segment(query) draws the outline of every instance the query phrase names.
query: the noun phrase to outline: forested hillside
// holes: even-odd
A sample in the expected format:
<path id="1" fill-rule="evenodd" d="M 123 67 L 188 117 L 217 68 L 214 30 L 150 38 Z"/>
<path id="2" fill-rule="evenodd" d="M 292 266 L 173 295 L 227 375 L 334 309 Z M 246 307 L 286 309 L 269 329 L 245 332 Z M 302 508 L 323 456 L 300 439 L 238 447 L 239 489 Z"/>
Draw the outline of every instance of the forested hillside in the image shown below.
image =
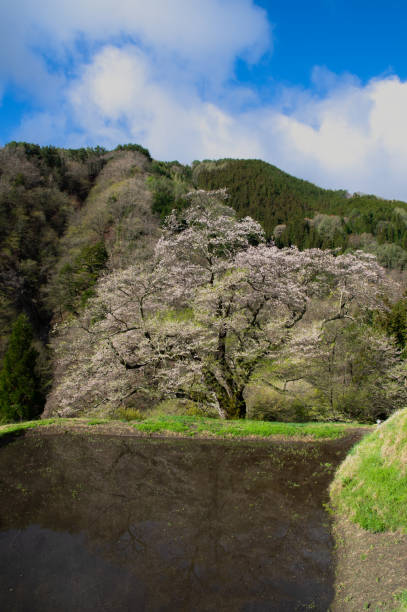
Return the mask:
<path id="1" fill-rule="evenodd" d="M 39 337 L 45 339 L 52 313 L 44 297 L 44 290 L 53 272 L 59 256 L 60 239 L 73 215 L 83 204 L 96 177 L 104 164 L 104 149 L 62 150 L 52 147 L 41 147 L 26 143 L 10 143 L 0 151 L 0 294 L 1 298 L 0 319 L 0 354 L 11 323 L 18 314 L 25 312 Z"/>
<path id="2" fill-rule="evenodd" d="M 403 269 L 407 264 L 407 203 L 384 200 L 373 195 L 350 195 L 345 190 L 335 191 L 322 189 L 306 181 L 295 178 L 271 165 L 259 160 L 227 160 L 209 161 L 193 163 L 193 180 L 198 187 L 208 189 L 227 188 L 230 196 L 229 202 L 241 217 L 249 215 L 261 223 L 268 237 L 272 237 L 279 246 L 296 245 L 301 248 L 334 248 L 349 249 L 360 248 L 377 255 L 380 262 L 386 267 Z"/>
<path id="3" fill-rule="evenodd" d="M 12 142 L 0 150 L 0 358 L 4 356 L 0 379 L 0 404 L 9 415 L 11 373 L 35 362 L 34 375 L 24 374 L 24 386 L 15 393 L 15 414 L 30 416 L 23 397 L 48 397 L 48 414 L 112 414 L 174 399 L 194 410 L 214 410 L 224 417 L 252 415 L 271 419 L 332 418 L 372 419 L 404 401 L 403 388 L 407 309 L 403 286 L 387 279 L 373 264 L 374 255 L 383 266 L 403 270 L 407 263 L 407 204 L 319 188 L 259 160 L 228 160 L 193 162 L 191 166 L 153 160 L 147 150 L 136 144 L 120 145 L 113 151 L 96 148 L 70 150 Z M 258 279 L 255 289 L 242 271 L 251 268 Z M 299 275 L 310 273 L 307 289 L 302 288 Z M 347 281 L 353 288 L 348 301 L 342 302 L 349 289 Z M 322 255 L 324 249 L 337 249 L 334 255 Z M 367 258 L 357 253 L 358 248 L 368 253 Z"/>
<path id="4" fill-rule="evenodd" d="M 102 148 L 67 150 L 24 143 L 10 143 L 0 151 L 0 360 L 4 354 L 13 325 L 23 313 L 33 331 L 35 347 L 39 355 L 37 366 L 45 395 L 51 382 L 52 365 L 47 348 L 51 326 L 67 317 L 78 313 L 92 294 L 94 285 L 102 272 L 126 264 L 136 241 L 142 252 L 143 236 L 157 230 L 158 224 L 151 211 L 151 195 L 146 186 L 146 172 L 152 162 L 148 151 L 139 145 L 124 145 L 109 153 Z"/>

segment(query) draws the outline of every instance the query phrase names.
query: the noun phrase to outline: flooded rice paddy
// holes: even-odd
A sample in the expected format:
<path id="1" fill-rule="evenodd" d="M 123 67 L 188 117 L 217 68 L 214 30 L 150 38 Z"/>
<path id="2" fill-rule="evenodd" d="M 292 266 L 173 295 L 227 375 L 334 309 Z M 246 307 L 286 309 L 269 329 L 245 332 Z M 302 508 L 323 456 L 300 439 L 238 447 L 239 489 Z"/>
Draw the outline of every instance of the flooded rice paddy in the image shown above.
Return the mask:
<path id="1" fill-rule="evenodd" d="M 90 434 L 53 434 L 37 430 L 2 444 L 0 451 L 0 609 L 19 612 L 110 611 L 238 611 L 247 612 L 312 610 L 325 612 L 333 598 L 332 540 L 329 528 L 329 517 L 323 506 L 333 471 L 355 441 L 355 434 L 340 440 L 313 442 L 277 442 L 158 439 Z"/>

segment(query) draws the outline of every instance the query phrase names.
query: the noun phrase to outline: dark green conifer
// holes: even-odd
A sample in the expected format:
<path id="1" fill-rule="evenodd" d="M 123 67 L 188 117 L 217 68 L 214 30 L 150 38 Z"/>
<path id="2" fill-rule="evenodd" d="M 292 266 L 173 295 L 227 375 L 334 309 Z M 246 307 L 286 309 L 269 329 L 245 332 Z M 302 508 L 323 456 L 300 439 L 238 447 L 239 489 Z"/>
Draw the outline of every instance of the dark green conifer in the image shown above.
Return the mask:
<path id="1" fill-rule="evenodd" d="M 26 315 L 22 313 L 14 323 L 0 373 L 0 419 L 7 421 L 20 421 L 38 416 L 42 410 L 44 401 L 39 379 L 35 369 L 38 353 L 32 345 L 33 335 L 32 327 Z"/>

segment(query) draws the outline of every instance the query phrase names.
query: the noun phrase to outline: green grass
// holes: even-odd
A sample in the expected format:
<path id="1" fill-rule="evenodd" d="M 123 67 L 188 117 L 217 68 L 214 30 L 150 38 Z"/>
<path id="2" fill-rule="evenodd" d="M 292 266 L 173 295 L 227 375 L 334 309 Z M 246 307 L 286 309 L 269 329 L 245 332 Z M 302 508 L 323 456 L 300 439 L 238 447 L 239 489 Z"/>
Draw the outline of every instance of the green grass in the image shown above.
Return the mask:
<path id="1" fill-rule="evenodd" d="M 353 521 L 368 530 L 375 532 L 403 530 L 407 534 L 407 408 L 395 413 L 391 418 L 356 445 L 338 470 L 331 486 L 331 498 L 333 506 L 338 512 L 350 517 Z"/>
<path id="2" fill-rule="evenodd" d="M 47 419 L 42 419 L 29 421 L 25 421 L 17 423 L 4 424 L 0 426 L 0 437 L 9 434 L 21 432 L 25 430 L 43 426 L 67 424 L 73 424 L 78 423 L 88 425 L 95 425 L 109 423 L 109 419 L 91 419 L 59 418 L 49 418 Z"/>
<path id="3" fill-rule="evenodd" d="M 16 433 L 24 430 L 33 428 L 41 426 L 51 425 L 57 422 L 65 421 L 69 419 L 50 418 L 50 419 L 37 420 L 15 423 L 7 424 L 0 426 L 0 437 L 12 433 Z"/>
<path id="4" fill-rule="evenodd" d="M 338 438 L 345 434 L 350 425 L 326 423 L 290 423 L 268 422 L 245 420 L 224 421 L 217 419 L 193 416 L 165 415 L 158 415 L 146 419 L 142 422 L 133 424 L 133 427 L 142 432 L 149 433 L 174 433 L 191 436 L 204 436 L 230 438 L 251 437 L 266 438 L 276 436 L 322 439 L 333 439 Z"/>
<path id="5" fill-rule="evenodd" d="M 282 436 L 290 438 L 329 439 L 339 438 L 346 433 L 348 428 L 357 426 L 357 424 L 309 423 L 287 423 L 244 420 L 224 421 L 212 418 L 194 416 L 158 414 L 137 422 L 133 421 L 128 425 L 141 432 L 151 434 L 157 433 L 166 434 L 174 434 L 193 437 L 236 438 L 267 438 L 275 436 Z M 118 424 L 123 425 L 123 421 L 112 420 L 100 418 L 53 418 L 41 420 L 16 423 L 0 426 L 0 436 L 11 433 L 16 433 L 23 430 L 48 425 L 89 425 L 110 424 L 113 428 Z"/>
<path id="6" fill-rule="evenodd" d="M 407 610 L 407 589 L 406 589 L 394 596 L 394 598 L 400 606 L 398 608 L 393 611 L 396 612 L 406 612 Z"/>

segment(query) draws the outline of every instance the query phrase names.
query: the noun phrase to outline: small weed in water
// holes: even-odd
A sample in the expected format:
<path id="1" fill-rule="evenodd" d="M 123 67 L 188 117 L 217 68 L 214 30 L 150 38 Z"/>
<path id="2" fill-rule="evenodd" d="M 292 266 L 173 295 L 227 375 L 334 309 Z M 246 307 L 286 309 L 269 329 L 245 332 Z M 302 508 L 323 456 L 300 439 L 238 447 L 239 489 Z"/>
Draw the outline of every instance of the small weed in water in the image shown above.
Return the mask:
<path id="1" fill-rule="evenodd" d="M 404 590 L 394 595 L 394 600 L 397 602 L 398 606 L 394 611 L 395 612 L 406 612 L 407 610 L 407 589 Z"/>

